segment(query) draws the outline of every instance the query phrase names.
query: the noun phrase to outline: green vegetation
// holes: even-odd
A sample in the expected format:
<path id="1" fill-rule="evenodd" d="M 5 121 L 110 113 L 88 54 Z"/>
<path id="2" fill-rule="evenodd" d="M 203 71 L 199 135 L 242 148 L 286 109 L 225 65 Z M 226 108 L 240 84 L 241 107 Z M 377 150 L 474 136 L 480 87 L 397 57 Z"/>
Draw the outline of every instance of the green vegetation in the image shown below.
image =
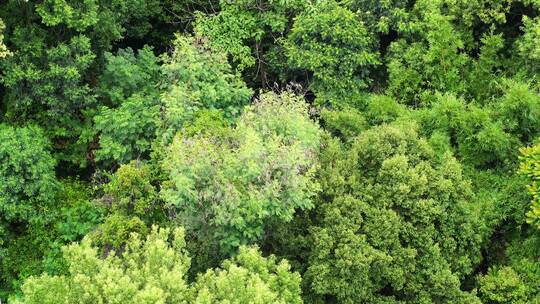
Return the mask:
<path id="1" fill-rule="evenodd" d="M 195 0 L 8 0 L 0 2 L 0 303 L 250 303 L 501 304 L 540 303 L 540 11 L 538 0 Z"/>

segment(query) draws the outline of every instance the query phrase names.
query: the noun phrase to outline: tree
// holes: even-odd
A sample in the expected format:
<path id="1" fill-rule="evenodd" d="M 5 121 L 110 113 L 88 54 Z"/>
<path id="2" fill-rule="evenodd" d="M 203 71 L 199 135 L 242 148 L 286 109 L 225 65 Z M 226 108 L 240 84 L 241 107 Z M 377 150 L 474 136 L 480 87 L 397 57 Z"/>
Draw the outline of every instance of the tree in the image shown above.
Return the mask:
<path id="1" fill-rule="evenodd" d="M 39 275 L 44 272 L 52 274 L 60 274 L 66 271 L 66 266 L 61 251 L 61 247 L 74 241 L 78 241 L 100 223 L 103 210 L 93 203 L 91 199 L 92 194 L 87 184 L 71 180 L 64 180 L 59 183 L 58 191 L 51 201 L 34 207 L 35 214 L 26 221 L 18 220 L 13 220 L 5 226 L 5 233 L 0 240 L 0 298 L 7 299 L 7 295 L 19 292 L 22 284 L 27 277 L 34 275 Z M 0 223 L 1 227 L 5 223 Z"/>
<path id="2" fill-rule="evenodd" d="M 55 157 L 61 161 L 67 161 L 78 167 L 86 167 L 88 159 L 92 157 L 87 136 L 91 132 L 92 119 L 101 105 L 94 90 L 95 81 L 104 62 L 104 54 L 112 48 L 112 44 L 126 37 L 141 37 L 150 30 L 149 19 L 159 13 L 161 8 L 158 1 L 133 1 L 129 0 L 115 1 L 84 0 L 68 1 L 44 0 L 40 1 L 6 1 L 1 4 L 1 10 L 9 31 L 7 40 L 14 55 L 3 62 L 2 71 L 2 83 L 7 89 L 4 97 L 6 120 L 12 123 L 23 121 L 30 121 L 42 127 L 53 143 Z"/>
<path id="3" fill-rule="evenodd" d="M 102 186 L 102 197 L 96 201 L 107 208 L 107 215 L 102 223 L 96 227 L 89 235 L 95 245 L 106 253 L 112 250 L 121 251 L 129 237 L 130 233 L 137 233 L 142 237 L 146 236 L 149 231 L 150 226 L 164 221 L 165 217 L 165 212 L 162 202 L 159 200 L 157 190 L 153 183 L 155 178 L 151 166 L 146 163 L 137 160 L 121 165 L 114 174 L 110 175 L 108 183 Z"/>
<path id="4" fill-rule="evenodd" d="M 531 18 L 525 15 L 523 18 L 523 25 L 522 29 L 524 33 L 523 34 L 516 43 L 517 47 L 518 57 L 522 64 L 522 68 L 529 72 L 534 73 L 538 71 L 538 67 L 540 56 L 540 50 L 537 45 L 540 38 L 539 32 L 540 28 L 540 18 L 536 17 L 535 18 Z"/>
<path id="5" fill-rule="evenodd" d="M 156 98 L 159 94 L 159 90 L 158 86 L 161 79 L 160 60 L 154 53 L 152 48 L 146 45 L 142 48 L 135 52 L 131 48 L 121 49 L 114 55 L 108 52 L 104 55 L 106 62 L 104 69 L 99 78 L 98 92 L 100 93 L 100 97 L 104 99 L 104 104 L 113 107 L 119 106 L 127 99 L 135 94 L 152 97 Z"/>
<path id="6" fill-rule="evenodd" d="M 527 293 L 529 292 L 526 285 L 524 285 L 519 276 L 511 267 L 504 267 L 499 269 L 491 268 L 485 276 L 480 277 L 479 281 L 481 288 L 480 289 L 484 303 L 510 303 L 514 304 L 527 303 Z"/>
<path id="7" fill-rule="evenodd" d="M 492 107 L 495 114 L 495 119 L 499 120 L 505 127 L 506 131 L 510 134 L 522 145 L 528 145 L 540 135 L 540 94 L 538 90 L 533 84 L 512 79 L 504 79 L 500 81 L 499 89 L 503 95 L 494 102 Z"/>
<path id="8" fill-rule="evenodd" d="M 20 287 L 21 280 L 30 275 L 38 274 L 45 270 L 57 272 L 62 270 L 62 263 L 57 254 L 59 247 L 66 243 L 78 240 L 92 228 L 100 219 L 99 210 L 90 203 L 89 194 L 83 186 L 67 181 L 58 182 L 55 173 L 55 161 L 50 152 L 50 144 L 42 130 L 36 126 L 16 127 L 0 124 L 0 287 L 0 298 L 6 292 L 11 292 Z"/>
<path id="9" fill-rule="evenodd" d="M 191 121 L 197 111 L 206 109 L 223 111 L 224 117 L 231 120 L 238 116 L 251 97 L 252 92 L 232 69 L 228 62 L 225 54 L 218 51 L 200 39 L 194 37 L 178 35 L 173 43 L 175 49 L 171 56 L 166 57 L 165 62 L 162 69 L 167 87 L 167 91 L 162 97 L 161 101 L 165 112 L 163 118 L 161 131 L 167 144 L 183 126 L 187 122 Z"/>
<path id="10" fill-rule="evenodd" d="M 186 273 L 190 266 L 190 257 L 185 249 L 184 230 L 180 227 L 171 232 L 169 229 L 153 227 L 152 231 L 144 240 L 137 234 L 131 235 L 122 256 L 113 253 L 104 258 L 99 255 L 97 249 L 92 246 L 87 238 L 79 244 L 73 244 L 64 248 L 64 254 L 69 266 L 69 274 L 62 276 L 53 276 L 46 274 L 28 279 L 24 284 L 22 297 L 13 302 L 16 303 L 73 303 L 94 303 L 98 302 L 117 303 L 243 303 L 247 301 L 258 304 L 283 303 L 301 303 L 300 294 L 300 276 L 296 273 L 291 273 L 286 261 L 278 262 L 272 257 L 264 259 L 256 248 L 242 248 L 235 258 L 223 263 L 222 269 L 210 270 L 205 274 L 198 277 L 194 284 L 186 283 Z"/>
<path id="11" fill-rule="evenodd" d="M 27 221 L 38 215 L 39 207 L 50 201 L 54 198 L 58 186 L 54 170 L 55 162 L 49 152 L 50 144 L 44 135 L 42 130 L 34 126 L 18 128 L 6 125 L 0 124 L 0 217 L 0 221 Z"/>
<path id="12" fill-rule="evenodd" d="M 99 49 L 98 53 L 109 50 L 114 42 L 127 37 L 142 37 L 152 29 L 151 19 L 156 17 L 163 12 L 159 1 L 151 0 L 147 1 L 133 0 L 120 0 L 116 1 L 96 0 L 79 0 L 75 1 L 57 0 L 45 0 L 35 6 L 36 13 L 41 17 L 43 24 L 49 27 L 66 28 L 71 31 L 87 34 Z"/>
<path id="13" fill-rule="evenodd" d="M 404 0 L 387 0 L 383 1 L 371 0 L 349 0 L 347 1 L 341 1 L 347 8 L 356 13 L 370 31 L 370 36 L 374 37 L 378 34 L 387 34 L 392 30 L 396 30 L 400 22 L 404 22 L 408 16 L 408 9 L 407 11 L 408 2 Z"/>
<path id="14" fill-rule="evenodd" d="M 479 275 L 478 279 L 479 283 L 479 294 L 484 303 L 537 303 L 540 299 L 540 289 L 538 288 L 540 281 L 540 265 L 537 260 L 540 253 L 539 249 L 540 241 L 537 228 L 526 232 L 521 236 L 516 237 L 510 240 L 504 253 L 504 260 L 491 267 L 486 274 Z"/>
<path id="15" fill-rule="evenodd" d="M 219 13 L 205 15 L 199 15 L 195 24 L 195 32 L 202 37 L 207 37 L 211 45 L 231 56 L 236 69 L 240 71 L 248 70 L 254 80 L 260 80 L 262 88 L 272 86 L 272 75 L 284 72 L 288 69 L 281 58 L 283 50 L 280 45 L 276 44 L 276 40 L 287 35 L 289 23 L 295 15 L 304 10 L 310 2 L 302 0 L 287 0 L 283 1 L 263 0 L 243 0 L 237 1 L 219 0 Z"/>
<path id="16" fill-rule="evenodd" d="M 39 225 L 47 220 L 51 216 L 44 211 L 46 206 L 53 201 L 58 189 L 58 185 L 54 171 L 55 163 L 49 151 L 50 144 L 40 128 L 33 126 L 18 128 L 4 124 L 0 124 L 0 270 L 0 294 L 16 286 L 17 270 L 22 269 L 20 265 L 15 266 L 12 264 L 17 257 L 29 257 L 23 252 L 13 252 L 14 248 L 30 245 L 25 243 L 28 239 L 18 238 L 27 234 L 29 224 Z"/>
<path id="17" fill-rule="evenodd" d="M 154 186 L 151 182 L 153 177 L 149 165 L 138 161 L 133 161 L 120 167 L 111 178 L 108 184 L 104 185 L 104 197 L 101 199 L 114 211 L 118 211 L 124 213 L 131 213 L 143 217 L 150 215 L 155 207 L 154 205 L 157 198 L 157 192 Z"/>
<path id="18" fill-rule="evenodd" d="M 11 122 L 26 121 L 31 121 L 42 127 L 48 137 L 52 140 L 59 159 L 71 161 L 84 166 L 85 160 L 86 147 L 77 142 L 79 136 L 88 126 L 89 122 L 84 115 L 96 106 L 96 100 L 88 85 L 84 81 L 85 74 L 93 62 L 95 55 L 91 50 L 90 40 L 82 35 L 71 38 L 68 43 L 60 43 L 56 46 L 48 49 L 44 47 L 42 38 L 34 37 L 35 32 L 24 30 L 15 34 L 21 35 L 20 40 L 32 41 L 27 46 L 17 46 L 17 53 L 6 61 L 6 66 L 3 72 L 2 82 L 8 90 L 6 98 L 6 120 Z"/>
<path id="19" fill-rule="evenodd" d="M 439 161 L 426 140 L 419 138 L 415 126 L 410 124 L 395 124 L 374 127 L 361 133 L 349 146 L 343 148 L 336 140 L 330 140 L 321 156 L 321 183 L 323 187 L 318 204 L 319 223 L 312 230 L 312 249 L 305 278 L 309 283 L 310 291 L 319 296 L 334 299 L 339 303 L 371 302 L 376 303 L 429 303 L 436 302 L 475 303 L 479 301 L 473 295 L 460 290 L 460 277 L 471 273 L 479 261 L 482 225 L 477 219 L 477 211 L 472 199 L 470 184 L 463 176 L 461 165 L 448 153 Z"/>
<path id="20" fill-rule="evenodd" d="M 374 42 L 361 20 L 352 12 L 333 1 L 320 1 L 297 16 L 285 46 L 290 64 L 294 67 L 308 70 L 313 73 L 313 80 L 311 86 L 321 104 L 328 103 L 335 106 L 349 102 L 358 97 L 361 92 L 367 88 L 370 81 L 369 76 L 370 67 L 378 63 L 378 56 L 374 48 Z"/>
<path id="21" fill-rule="evenodd" d="M 427 137 L 436 136 L 444 136 L 453 147 L 462 161 L 480 168 L 515 168 L 517 161 L 517 150 L 513 147 L 528 145 L 540 134 L 540 122 L 537 118 L 540 112 L 540 96 L 532 85 L 518 80 L 505 78 L 499 80 L 495 89 L 496 94 L 483 104 L 479 102 L 465 100 L 464 98 L 458 98 L 453 94 L 443 94 L 425 95 L 424 100 L 429 104 L 419 110 L 410 112 L 413 119 L 420 123 L 422 135 Z"/>
<path id="22" fill-rule="evenodd" d="M 254 105 L 247 107 L 235 127 L 222 137 L 201 134 L 190 137 L 178 135 L 169 148 L 163 167 L 169 175 L 169 179 L 163 191 L 163 197 L 170 207 L 176 212 L 178 220 L 184 225 L 190 235 L 194 234 L 208 244 L 217 241 L 221 247 L 220 252 L 231 253 L 240 245 L 253 243 L 263 237 L 265 228 L 271 222 L 286 222 L 291 220 L 296 210 L 310 209 L 313 205 L 311 199 L 319 187 L 313 176 L 316 166 L 316 160 L 321 131 L 315 123 L 309 119 L 307 106 L 301 98 L 288 93 L 279 94 L 267 93 L 262 95 Z"/>
<path id="23" fill-rule="evenodd" d="M 135 54 L 130 48 L 121 50 L 114 56 L 109 53 L 104 54 L 107 61 L 104 72 L 100 77 L 99 91 L 104 104 L 108 105 L 101 108 L 93 118 L 95 125 L 93 131 L 86 135 L 89 141 L 98 136 L 99 148 L 94 151 L 95 160 L 109 166 L 113 164 L 122 164 L 134 159 L 144 158 L 148 156 L 151 144 L 155 138 L 159 123 L 159 90 L 158 85 L 161 79 L 159 60 L 154 54 L 150 47 L 145 46 Z"/>
<path id="24" fill-rule="evenodd" d="M 441 11 L 442 1 L 421 1 L 415 3 L 410 21 L 402 24 L 398 31 L 404 34 L 402 38 L 392 42 L 389 48 L 388 62 L 387 66 L 389 78 L 388 89 L 389 93 L 398 98 L 404 103 L 412 105 L 420 104 L 425 90 L 429 91 L 450 92 L 457 94 L 464 92 L 465 85 L 462 80 L 465 67 L 468 61 L 468 57 L 462 51 L 464 43 L 460 33 L 454 27 L 450 16 L 444 15 Z"/>
<path id="25" fill-rule="evenodd" d="M 238 254 L 230 260 L 225 260 L 220 268 L 213 270 L 209 270 L 205 273 L 198 276 L 194 288 L 194 303 L 200 304 L 207 303 L 261 303 L 298 304 L 302 303 L 300 285 L 301 279 L 299 273 L 291 273 L 289 263 L 285 260 L 278 263 L 275 257 L 264 258 L 256 248 L 250 247 L 240 247 Z"/>
<path id="26" fill-rule="evenodd" d="M 120 107 L 113 109 L 105 107 L 101 109 L 100 113 L 94 117 L 95 131 L 99 132 L 99 148 L 95 152 L 95 159 L 109 165 L 114 163 L 123 164 L 135 159 L 145 158 L 149 153 L 152 141 L 154 140 L 158 128 L 159 110 L 159 105 L 154 97 L 135 94 L 124 100 Z"/>
<path id="27" fill-rule="evenodd" d="M 496 117 L 497 109 L 479 106 L 475 103 L 468 103 L 462 98 L 458 98 L 452 94 L 435 94 L 430 100 L 430 106 L 412 113 L 414 119 L 420 123 L 423 135 L 427 137 L 443 137 L 448 144 L 453 149 L 463 162 L 481 168 L 490 168 L 503 167 L 511 163 L 513 151 L 513 147 L 518 140 L 508 132 L 509 125 Z"/>

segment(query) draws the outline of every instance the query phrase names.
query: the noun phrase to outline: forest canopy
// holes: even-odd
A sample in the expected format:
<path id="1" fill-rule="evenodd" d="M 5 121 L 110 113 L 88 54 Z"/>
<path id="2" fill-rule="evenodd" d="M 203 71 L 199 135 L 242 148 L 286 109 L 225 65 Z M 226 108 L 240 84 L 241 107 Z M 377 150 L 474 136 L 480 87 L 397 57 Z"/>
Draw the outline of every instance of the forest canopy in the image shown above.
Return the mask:
<path id="1" fill-rule="evenodd" d="M 0 303 L 197 303 L 247 303 L 504 304 L 540 303 L 540 58 L 540 0 L 118 0 L 7 0 L 0 2 Z"/>

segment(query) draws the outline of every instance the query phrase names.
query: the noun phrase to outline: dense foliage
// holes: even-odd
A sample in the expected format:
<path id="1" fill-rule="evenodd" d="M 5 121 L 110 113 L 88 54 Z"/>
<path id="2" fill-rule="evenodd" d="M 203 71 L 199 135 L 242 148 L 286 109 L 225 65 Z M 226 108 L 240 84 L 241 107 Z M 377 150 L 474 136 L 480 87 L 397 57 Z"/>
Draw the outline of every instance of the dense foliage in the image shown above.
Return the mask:
<path id="1" fill-rule="evenodd" d="M 540 2 L 536 0 L 162 0 L 8 0 L 0 2 L 0 303 L 400 303 L 540 303 Z"/>

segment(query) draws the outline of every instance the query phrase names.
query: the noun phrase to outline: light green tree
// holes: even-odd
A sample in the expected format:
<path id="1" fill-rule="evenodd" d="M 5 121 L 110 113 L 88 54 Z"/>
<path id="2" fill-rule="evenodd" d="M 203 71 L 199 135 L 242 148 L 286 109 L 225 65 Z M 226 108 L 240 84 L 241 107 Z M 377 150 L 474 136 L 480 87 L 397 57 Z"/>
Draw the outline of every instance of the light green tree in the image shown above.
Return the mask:
<path id="1" fill-rule="evenodd" d="M 217 241 L 221 246 L 220 251 L 230 253 L 240 245 L 255 242 L 263 237 L 266 226 L 271 222 L 286 222 L 291 220 L 296 211 L 309 209 L 313 206 L 312 197 L 317 192 L 318 184 L 314 179 L 321 132 L 319 128 L 309 117 L 307 105 L 301 98 L 288 93 L 279 94 L 267 93 L 262 95 L 256 103 L 247 107 L 234 128 L 226 132 L 220 132 L 217 137 L 211 133 L 188 136 L 179 135 L 173 140 L 163 164 L 170 178 L 163 190 L 163 197 L 176 214 L 178 219 L 188 231 L 209 244 Z"/>
<path id="2" fill-rule="evenodd" d="M 122 254 L 118 255 L 112 252 L 104 259 L 86 238 L 79 244 L 73 244 L 64 248 L 64 255 L 69 267 L 68 274 L 61 276 L 53 276 L 46 274 L 28 279 L 22 288 L 22 296 L 12 302 L 29 304 L 36 303 L 44 304 L 53 303 L 183 303 L 207 304 L 212 303 L 252 303 L 256 304 L 285 303 L 302 303 L 300 296 L 300 275 L 290 272 L 290 267 L 286 261 L 277 262 L 274 257 L 264 258 L 256 248 L 243 247 L 235 258 L 225 261 L 220 269 L 211 270 L 199 276 L 193 285 L 186 282 L 186 275 L 190 265 L 190 258 L 185 248 L 184 231 L 181 227 L 172 232 L 168 229 L 153 227 L 151 232 L 144 240 L 137 234 L 131 235 Z"/>
<path id="3" fill-rule="evenodd" d="M 496 303 L 523 304 L 527 303 L 527 295 L 529 291 L 526 285 L 522 281 L 518 274 L 510 267 L 503 267 L 501 268 L 491 268 L 486 275 L 479 278 L 481 297 L 484 303 Z"/>
<path id="4" fill-rule="evenodd" d="M 493 266 L 484 274 L 478 275 L 479 294 L 484 303 L 500 304 L 505 303 L 519 304 L 524 303 L 538 303 L 540 300 L 540 263 L 538 263 L 538 257 L 540 253 L 540 238 L 537 230 L 535 226 L 532 230 L 524 231 L 522 236 L 513 238 L 507 245 L 504 262 Z"/>

